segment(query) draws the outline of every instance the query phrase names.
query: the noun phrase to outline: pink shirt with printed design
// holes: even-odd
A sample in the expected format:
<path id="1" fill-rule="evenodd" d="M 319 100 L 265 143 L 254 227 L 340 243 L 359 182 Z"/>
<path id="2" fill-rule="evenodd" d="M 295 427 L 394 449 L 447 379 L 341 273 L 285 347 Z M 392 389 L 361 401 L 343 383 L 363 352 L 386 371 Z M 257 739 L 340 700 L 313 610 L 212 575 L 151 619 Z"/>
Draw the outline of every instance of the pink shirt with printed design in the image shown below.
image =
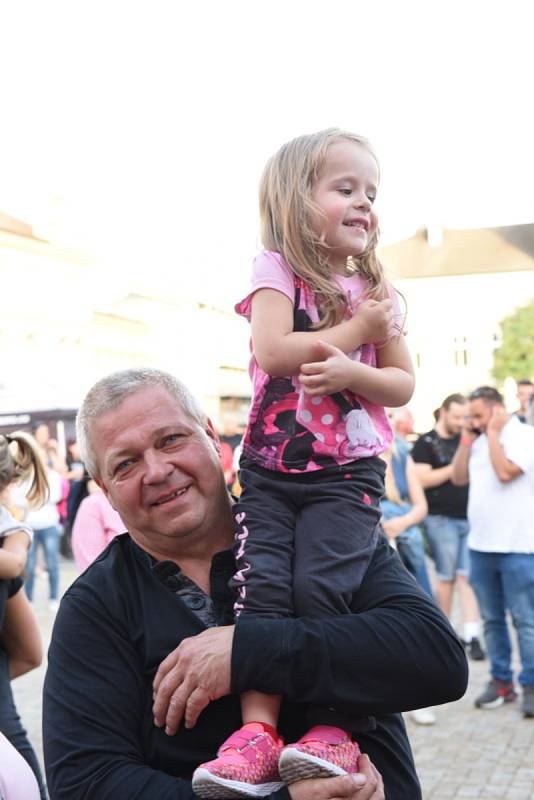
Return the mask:
<path id="1" fill-rule="evenodd" d="M 322 397 L 311 397 L 305 393 L 296 375 L 279 378 L 271 377 L 261 369 L 252 352 L 249 371 L 253 384 L 253 397 L 243 444 L 243 454 L 245 458 L 266 469 L 292 473 L 308 472 L 331 466 L 342 465 L 361 458 L 378 455 L 391 445 L 392 434 L 384 409 L 347 390 Z M 254 259 L 250 292 L 235 308 L 237 313 L 250 319 L 252 295 L 259 289 L 266 288 L 278 290 L 287 296 L 294 305 L 294 330 L 308 330 L 320 317 L 313 292 L 301 279 L 297 278 L 280 254 L 265 250 Z M 365 282 L 359 275 L 345 276 L 337 275 L 336 279 L 347 300 L 348 316 L 365 298 Z M 365 344 L 348 356 L 370 366 L 377 366 L 376 349 L 385 342 Z M 389 293 L 394 306 L 395 326 L 394 337 L 403 325 L 403 316 L 395 293 L 392 288 Z"/>

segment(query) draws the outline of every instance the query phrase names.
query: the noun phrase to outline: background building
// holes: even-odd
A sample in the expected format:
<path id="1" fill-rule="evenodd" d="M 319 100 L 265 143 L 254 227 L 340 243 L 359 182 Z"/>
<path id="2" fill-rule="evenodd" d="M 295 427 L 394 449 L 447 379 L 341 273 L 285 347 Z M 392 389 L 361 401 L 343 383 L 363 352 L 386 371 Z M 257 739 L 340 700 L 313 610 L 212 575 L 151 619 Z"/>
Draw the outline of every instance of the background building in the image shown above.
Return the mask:
<path id="1" fill-rule="evenodd" d="M 229 308 L 206 303 L 183 286 L 163 297 L 148 289 L 129 291 L 123 288 L 124 265 L 100 264 L 85 253 L 37 238 L 30 225 L 0 213 L 0 273 L 4 300 L 0 326 L 0 429 L 29 419 L 53 412 L 53 419 L 64 417 L 67 435 L 71 435 L 74 412 L 88 387 L 106 372 L 134 365 L 158 366 L 179 375 L 195 392 L 218 426 L 230 415 L 240 426 L 245 420 L 250 392 L 248 373 L 248 325 Z M 534 224 L 478 230 L 419 231 L 411 238 L 380 249 L 389 276 L 408 301 L 407 338 L 417 369 L 417 390 L 411 404 L 419 431 L 432 425 L 431 412 L 447 394 L 491 382 L 492 353 L 499 342 L 499 321 L 534 296 Z"/>

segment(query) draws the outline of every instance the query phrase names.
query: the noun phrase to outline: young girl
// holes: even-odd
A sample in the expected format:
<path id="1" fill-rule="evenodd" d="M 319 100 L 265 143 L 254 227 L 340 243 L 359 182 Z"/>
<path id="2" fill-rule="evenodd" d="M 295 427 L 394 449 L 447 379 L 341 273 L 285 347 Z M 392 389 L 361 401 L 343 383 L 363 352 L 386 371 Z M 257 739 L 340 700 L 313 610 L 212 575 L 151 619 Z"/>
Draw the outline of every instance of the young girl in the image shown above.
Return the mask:
<path id="1" fill-rule="evenodd" d="M 32 529 L 14 517 L 9 510 L 8 486 L 13 483 L 29 481 L 28 501 L 34 506 L 44 502 L 48 495 L 48 486 L 44 467 L 37 448 L 32 438 L 22 431 L 6 436 L 0 435 L 0 731 L 28 763 L 35 775 L 42 800 L 46 798 L 46 791 L 37 758 L 19 718 L 11 689 L 11 680 L 39 665 L 42 655 L 40 636 L 36 622 L 22 585 L 21 575 L 24 570 L 32 537 Z M 20 776 L 21 786 L 28 786 L 28 798 L 35 795 L 22 771 Z"/>
<path id="2" fill-rule="evenodd" d="M 236 508 L 237 533 L 236 614 L 323 616 L 350 612 L 351 601 L 362 580 L 378 539 L 384 465 L 378 455 L 390 446 L 392 435 L 383 406 L 401 406 L 411 398 L 414 382 L 411 362 L 402 334 L 403 321 L 394 292 L 387 283 L 375 252 L 379 224 L 373 207 L 379 180 L 378 163 L 366 139 L 332 129 L 298 138 L 283 146 L 268 162 L 260 184 L 260 210 L 264 251 L 254 261 L 250 293 L 235 309 L 251 322 L 253 400 L 243 444 L 240 477 L 243 490 Z M 222 745 L 215 760 L 200 766 L 193 776 L 193 790 L 202 797 L 263 796 L 297 779 L 357 771 L 358 746 L 344 729 L 318 723 L 295 744 L 284 747 L 276 729 L 281 698 L 250 692 L 242 697 L 243 727 Z"/>
<path id="3" fill-rule="evenodd" d="M 30 505 L 41 505 L 48 497 L 48 486 L 45 470 L 36 445 L 31 437 L 23 432 L 16 432 L 8 436 L 0 435 L 0 579 L 10 579 L 19 577 L 25 568 L 29 549 L 33 536 L 33 531 L 29 526 L 17 520 L 9 511 L 9 485 L 14 482 L 19 483 L 31 481 L 27 499 Z"/>

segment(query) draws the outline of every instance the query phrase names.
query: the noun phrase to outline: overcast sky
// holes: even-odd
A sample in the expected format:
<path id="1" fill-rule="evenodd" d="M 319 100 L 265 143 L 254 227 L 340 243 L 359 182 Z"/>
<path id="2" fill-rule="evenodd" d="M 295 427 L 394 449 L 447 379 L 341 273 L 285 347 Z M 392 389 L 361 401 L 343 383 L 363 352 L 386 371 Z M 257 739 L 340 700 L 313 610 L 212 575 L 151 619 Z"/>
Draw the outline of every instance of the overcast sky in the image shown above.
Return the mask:
<path id="1" fill-rule="evenodd" d="M 62 239 L 90 249 L 107 272 L 111 292 L 148 288 L 178 293 L 200 290 L 207 300 L 234 300 L 246 284 L 251 258 L 257 247 L 256 185 L 265 160 L 283 142 L 296 135 L 336 125 L 370 137 L 381 163 L 382 177 L 378 207 L 384 242 L 404 238 L 425 224 L 466 227 L 534 222 L 534 124 L 532 120 L 533 55 L 531 2 L 434 1 L 284 0 L 245 1 L 79 0 L 3 1 L 0 28 L 1 119 L 0 132 L 0 210 L 19 216 Z"/>

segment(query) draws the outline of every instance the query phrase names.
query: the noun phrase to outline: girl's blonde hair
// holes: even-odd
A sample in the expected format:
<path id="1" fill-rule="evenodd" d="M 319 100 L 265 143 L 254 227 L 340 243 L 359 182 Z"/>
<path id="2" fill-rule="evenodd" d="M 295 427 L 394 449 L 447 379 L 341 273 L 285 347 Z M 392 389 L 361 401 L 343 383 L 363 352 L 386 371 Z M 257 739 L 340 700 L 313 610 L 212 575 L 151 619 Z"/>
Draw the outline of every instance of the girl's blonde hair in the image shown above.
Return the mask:
<path id="1" fill-rule="evenodd" d="M 314 230 L 313 222 L 322 216 L 321 211 L 313 201 L 312 194 L 325 162 L 328 149 L 333 143 L 347 141 L 362 145 L 379 164 L 369 142 L 360 136 L 333 127 L 313 134 L 300 136 L 285 144 L 268 161 L 260 181 L 259 195 L 262 244 L 265 248 L 280 253 L 296 275 L 306 282 L 317 295 L 321 311 L 321 321 L 314 327 L 318 329 L 330 327 L 343 319 L 346 311 L 345 298 L 332 276 L 328 261 L 329 251 L 328 245 Z M 376 232 L 366 252 L 352 259 L 355 270 L 368 283 L 367 297 L 380 300 L 388 297 L 388 288 L 383 269 L 376 255 L 378 236 Z"/>
<path id="2" fill-rule="evenodd" d="M 398 454 L 398 449 L 394 441 L 391 446 L 383 455 L 387 456 L 387 467 L 385 473 L 385 490 L 384 495 L 386 499 L 397 504 L 402 504 L 403 500 L 402 499 L 395 479 L 395 475 L 393 465 L 393 460 Z"/>
<path id="3" fill-rule="evenodd" d="M 14 479 L 16 482 L 31 481 L 30 488 L 27 495 L 27 499 L 30 506 L 39 506 L 46 502 L 49 496 L 49 487 L 44 464 L 37 445 L 33 437 L 29 434 L 22 431 L 18 431 L 5 436 L 0 433 L 0 492 L 4 490 Z"/>

